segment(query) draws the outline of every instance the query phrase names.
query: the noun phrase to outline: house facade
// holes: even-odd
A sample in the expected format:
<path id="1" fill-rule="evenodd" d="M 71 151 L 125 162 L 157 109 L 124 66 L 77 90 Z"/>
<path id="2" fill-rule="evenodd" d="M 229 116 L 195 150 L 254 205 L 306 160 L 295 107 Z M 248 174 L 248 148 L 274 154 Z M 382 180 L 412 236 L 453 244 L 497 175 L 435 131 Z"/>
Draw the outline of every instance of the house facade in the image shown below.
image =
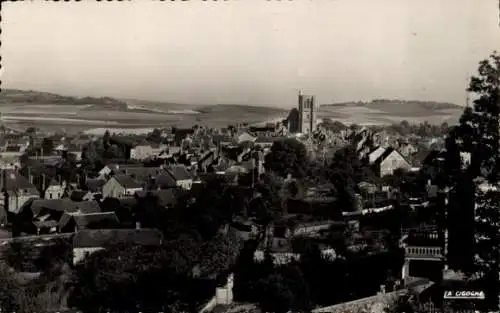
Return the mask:
<path id="1" fill-rule="evenodd" d="M 380 163 L 380 176 L 382 177 L 388 175 L 392 175 L 396 169 L 402 169 L 406 171 L 410 171 L 412 167 L 410 163 L 409 163 L 398 151 L 394 150 L 384 158 Z"/>
<path id="2" fill-rule="evenodd" d="M 58 182 L 54 180 L 52 180 L 45 192 L 44 198 L 47 199 L 61 199 L 63 196 L 64 192 L 66 188 L 66 183 L 64 182 Z"/>
<path id="3" fill-rule="evenodd" d="M 161 153 L 167 149 L 167 145 L 159 145 L 158 147 L 154 147 L 151 145 L 139 145 L 133 148 L 132 148 L 130 153 L 130 158 L 136 160 L 144 160 L 148 158 L 155 157 L 159 156 Z"/>
<path id="4" fill-rule="evenodd" d="M 126 175 L 115 175 L 108 180 L 102 187 L 103 193 L 103 198 L 120 198 L 134 196 L 135 192 L 143 190 L 143 186 L 139 183 L 135 181 L 130 177 Z"/>

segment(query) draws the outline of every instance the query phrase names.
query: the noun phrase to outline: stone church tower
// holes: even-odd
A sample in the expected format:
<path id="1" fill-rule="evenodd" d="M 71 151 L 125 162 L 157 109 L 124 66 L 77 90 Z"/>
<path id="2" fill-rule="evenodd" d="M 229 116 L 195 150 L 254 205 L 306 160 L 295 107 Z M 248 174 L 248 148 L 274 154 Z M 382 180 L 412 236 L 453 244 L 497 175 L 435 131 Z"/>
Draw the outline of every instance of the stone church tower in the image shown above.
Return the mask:
<path id="1" fill-rule="evenodd" d="M 298 125 L 299 129 L 297 130 L 301 133 L 308 134 L 313 132 L 316 128 L 316 114 L 317 109 L 315 105 L 315 101 L 314 96 L 310 96 L 304 95 L 299 90 L 298 103 L 298 120 L 299 118 Z"/>

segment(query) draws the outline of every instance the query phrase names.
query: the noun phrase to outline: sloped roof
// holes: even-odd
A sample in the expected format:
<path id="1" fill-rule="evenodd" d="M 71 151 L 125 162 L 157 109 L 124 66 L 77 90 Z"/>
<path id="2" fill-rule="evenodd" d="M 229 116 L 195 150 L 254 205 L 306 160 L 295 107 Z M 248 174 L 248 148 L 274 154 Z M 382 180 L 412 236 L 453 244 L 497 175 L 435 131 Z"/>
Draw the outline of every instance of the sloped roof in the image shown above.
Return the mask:
<path id="1" fill-rule="evenodd" d="M 166 173 L 162 173 L 156 177 L 155 184 L 160 188 L 165 188 L 174 187 L 176 186 L 176 182 L 172 176 L 170 174 Z"/>
<path id="2" fill-rule="evenodd" d="M 32 201 L 31 205 L 31 209 L 35 217 L 43 210 L 49 210 L 61 212 L 73 212 L 80 211 L 84 213 L 95 213 L 102 212 L 97 201 L 73 201 L 69 199 L 65 198 L 63 199 L 37 199 Z"/>
<path id="3" fill-rule="evenodd" d="M 6 187 L 8 191 L 16 190 L 31 189 L 36 189 L 36 187 L 32 184 L 31 184 L 27 178 L 23 176 L 15 170 L 12 170 L 4 169 L 0 176 L 0 190 Z M 1 176 L 1 175 L 5 175 L 6 186 L 3 186 L 3 180 Z"/>
<path id="4" fill-rule="evenodd" d="M 394 148 L 390 147 L 388 147 L 373 163 L 374 164 L 379 164 L 384 160 L 394 151 L 397 151 Z"/>
<path id="5" fill-rule="evenodd" d="M 142 188 L 142 184 L 135 180 L 131 177 L 127 175 L 121 174 L 120 174 L 113 176 L 112 180 L 113 179 L 114 179 L 122 186 L 127 189 L 131 189 Z"/>
<path id="6" fill-rule="evenodd" d="M 87 179 L 85 183 L 89 191 L 94 192 L 98 192 L 102 190 L 102 186 L 106 183 L 106 181 L 101 179 Z"/>
<path id="7" fill-rule="evenodd" d="M 69 212 L 65 212 L 58 223 L 58 227 L 63 227 L 67 225 L 67 223 L 73 219 L 78 227 L 82 227 L 83 228 L 88 226 L 89 224 L 104 221 L 109 221 L 115 223 L 119 226 L 120 221 L 114 212 L 104 212 L 85 214 L 80 213 L 76 212 L 71 213 Z"/>
<path id="8" fill-rule="evenodd" d="M 237 138 L 237 142 L 240 143 L 247 141 L 253 142 L 257 139 L 246 132 L 242 132 Z"/>
<path id="9" fill-rule="evenodd" d="M 161 232 L 155 229 L 102 229 L 96 230 L 86 229 L 77 232 L 74 236 L 73 241 L 73 248 L 94 247 L 104 247 L 113 245 L 126 243 L 135 245 L 152 246 L 158 246 L 162 244 L 163 236 Z"/>
<path id="10" fill-rule="evenodd" d="M 169 167 L 165 170 L 176 180 L 186 180 L 191 179 L 193 178 L 191 174 L 191 173 L 188 172 L 185 166 L 179 165 L 174 165 Z"/>
<path id="11" fill-rule="evenodd" d="M 121 168 L 117 171 L 119 172 L 133 177 L 138 181 L 144 181 L 148 180 L 150 176 L 154 178 L 164 171 L 160 168 L 156 167 L 149 167 L 140 166 L 136 167 L 128 167 L 123 169 Z"/>

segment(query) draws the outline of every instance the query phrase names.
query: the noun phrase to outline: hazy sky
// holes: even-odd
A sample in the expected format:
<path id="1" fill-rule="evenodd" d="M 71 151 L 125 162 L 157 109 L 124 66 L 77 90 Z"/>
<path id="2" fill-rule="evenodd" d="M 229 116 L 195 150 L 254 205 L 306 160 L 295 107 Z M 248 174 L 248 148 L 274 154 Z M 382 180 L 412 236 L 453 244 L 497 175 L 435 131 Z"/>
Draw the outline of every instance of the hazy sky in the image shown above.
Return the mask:
<path id="1" fill-rule="evenodd" d="M 200 104 L 231 103 L 295 107 L 298 88 L 309 94 L 314 94 L 321 103 L 388 98 L 446 101 L 464 104 L 467 73 L 475 73 L 478 62 L 500 47 L 498 0 L 307 0 L 281 1 L 250 0 L 163 2 L 140 0 L 129 2 L 97 2 L 84 0 L 83 3 L 39 1 L 31 2 L 4 2 L 2 6 L 2 87 L 40 90 L 79 96 L 108 96 Z"/>

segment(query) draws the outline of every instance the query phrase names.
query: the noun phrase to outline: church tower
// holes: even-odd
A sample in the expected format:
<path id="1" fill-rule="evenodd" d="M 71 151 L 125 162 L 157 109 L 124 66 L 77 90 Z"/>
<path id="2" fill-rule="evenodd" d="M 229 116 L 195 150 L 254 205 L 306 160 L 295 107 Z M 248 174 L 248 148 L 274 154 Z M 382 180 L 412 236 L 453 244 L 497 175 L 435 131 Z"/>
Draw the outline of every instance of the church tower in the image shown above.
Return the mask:
<path id="1" fill-rule="evenodd" d="M 316 112 L 315 101 L 314 96 L 303 95 L 301 91 L 299 91 L 298 100 L 299 123 L 298 124 L 300 133 L 308 134 L 313 132 L 316 127 Z"/>

